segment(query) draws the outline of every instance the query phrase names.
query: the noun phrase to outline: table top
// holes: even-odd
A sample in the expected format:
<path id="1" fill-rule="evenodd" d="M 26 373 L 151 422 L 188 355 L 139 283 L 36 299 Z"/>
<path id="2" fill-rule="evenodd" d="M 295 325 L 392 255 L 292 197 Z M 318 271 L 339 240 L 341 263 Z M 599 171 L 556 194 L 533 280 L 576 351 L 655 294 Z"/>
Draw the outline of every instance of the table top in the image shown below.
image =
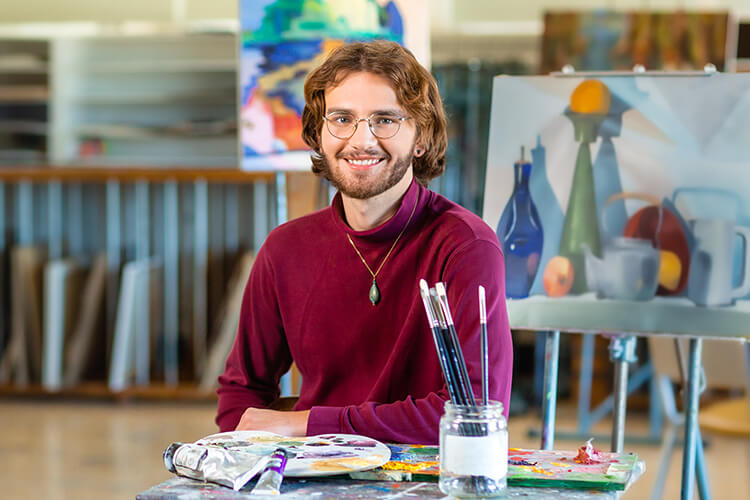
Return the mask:
<path id="1" fill-rule="evenodd" d="M 176 500 L 180 499 L 231 500 L 271 498 L 298 499 L 306 498 L 351 500 L 404 497 L 410 499 L 428 499 L 447 498 L 439 489 L 437 483 L 427 482 L 406 482 L 355 480 L 343 477 L 329 477 L 318 479 L 305 479 L 285 478 L 281 488 L 281 496 L 265 496 L 249 495 L 255 480 L 239 492 L 226 487 L 182 477 L 174 477 L 137 495 L 137 500 Z M 544 500 L 598 500 L 619 498 L 621 492 L 604 492 L 557 488 L 508 487 L 506 498 L 532 498 Z"/>
<path id="2" fill-rule="evenodd" d="M 637 335 L 666 335 L 696 337 L 726 338 L 745 341 L 750 340 L 750 301 L 742 300 L 730 306 L 718 307 L 698 307 L 685 297 L 657 297 L 645 302 L 604 299 L 597 299 L 593 292 L 580 295 L 552 298 L 544 296 L 533 296 L 523 299 L 507 299 L 507 308 L 511 328 L 535 330 L 558 330 L 568 332 L 593 333 L 629 333 Z"/>

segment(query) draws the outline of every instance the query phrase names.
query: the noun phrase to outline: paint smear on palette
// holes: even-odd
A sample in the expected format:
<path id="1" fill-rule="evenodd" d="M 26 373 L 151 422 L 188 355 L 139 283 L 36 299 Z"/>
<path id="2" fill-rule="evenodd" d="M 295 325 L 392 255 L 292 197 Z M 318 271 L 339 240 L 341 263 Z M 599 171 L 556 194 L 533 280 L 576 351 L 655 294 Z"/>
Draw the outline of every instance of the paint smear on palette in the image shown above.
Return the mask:
<path id="1" fill-rule="evenodd" d="M 304 460 L 329 459 L 327 458 L 331 458 L 356 457 L 356 454 L 348 451 L 334 450 L 320 450 L 322 451 L 310 452 L 305 452 L 299 455 L 298 458 Z"/>
<path id="2" fill-rule="evenodd" d="M 379 464 L 375 461 L 357 457 L 353 457 L 351 458 L 343 458 L 323 460 L 318 460 L 310 464 L 310 467 L 314 470 L 324 472 L 340 472 L 342 468 L 350 470 L 360 470 L 366 467 L 373 467 Z"/>
<path id="3" fill-rule="evenodd" d="M 209 436 L 198 441 L 197 444 L 222 447 L 231 451 L 235 450 L 239 453 L 248 453 L 260 455 L 270 455 L 278 446 L 286 449 L 289 455 L 284 475 L 291 477 L 302 477 L 349 473 L 353 471 L 370 469 L 384 464 L 390 459 L 391 453 L 387 446 L 375 440 L 356 435 L 344 434 L 331 434 L 307 437 L 289 437 L 261 431 L 233 431 Z"/>
<path id="4" fill-rule="evenodd" d="M 603 459 L 602 455 L 600 450 L 595 449 L 592 444 L 593 438 L 589 438 L 583 446 L 578 449 L 578 453 L 574 459 L 579 464 L 587 465 L 601 463 Z"/>

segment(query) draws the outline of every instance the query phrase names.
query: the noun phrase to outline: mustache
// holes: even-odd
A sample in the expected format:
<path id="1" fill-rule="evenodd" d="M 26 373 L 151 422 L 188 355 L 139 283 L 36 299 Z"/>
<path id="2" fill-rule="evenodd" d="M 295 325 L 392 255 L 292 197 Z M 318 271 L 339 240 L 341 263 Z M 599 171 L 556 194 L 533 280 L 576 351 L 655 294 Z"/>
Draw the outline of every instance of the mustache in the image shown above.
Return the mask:
<path id="1" fill-rule="evenodd" d="M 336 153 L 335 158 L 338 159 L 342 159 L 351 156 L 356 156 L 360 155 L 365 156 L 371 156 L 382 157 L 386 159 L 386 160 L 390 160 L 390 155 L 383 151 L 375 148 L 368 148 L 364 149 L 358 148 L 349 148 L 349 149 L 340 151 Z"/>

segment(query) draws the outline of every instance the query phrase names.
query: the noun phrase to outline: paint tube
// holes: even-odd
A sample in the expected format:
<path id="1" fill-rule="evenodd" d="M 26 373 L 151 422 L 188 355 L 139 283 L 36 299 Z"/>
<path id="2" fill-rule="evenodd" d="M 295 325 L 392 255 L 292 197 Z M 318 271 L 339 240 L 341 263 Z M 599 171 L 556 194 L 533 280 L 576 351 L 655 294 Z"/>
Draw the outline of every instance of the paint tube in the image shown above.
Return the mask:
<path id="1" fill-rule="evenodd" d="M 285 467 L 287 460 L 287 453 L 283 448 L 278 448 L 273 453 L 264 471 L 261 475 L 256 485 L 251 492 L 251 495 L 279 495 Z"/>
<path id="2" fill-rule="evenodd" d="M 262 470 L 263 471 L 271 456 L 246 453 L 236 450 L 229 450 L 219 447 L 177 442 L 170 444 L 164 452 L 163 457 L 167 470 L 178 475 L 226 486 L 238 491 Z"/>

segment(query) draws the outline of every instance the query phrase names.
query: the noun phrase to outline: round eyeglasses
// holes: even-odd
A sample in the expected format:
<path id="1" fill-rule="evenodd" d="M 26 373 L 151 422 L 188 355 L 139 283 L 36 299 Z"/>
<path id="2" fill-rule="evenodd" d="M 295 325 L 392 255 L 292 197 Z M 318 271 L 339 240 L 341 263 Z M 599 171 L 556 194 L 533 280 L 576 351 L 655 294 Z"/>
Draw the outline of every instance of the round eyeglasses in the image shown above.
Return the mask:
<path id="1" fill-rule="evenodd" d="M 370 130 L 375 137 L 382 139 L 387 139 L 396 135 L 400 128 L 402 122 L 410 118 L 387 113 L 377 112 L 366 118 L 356 118 L 352 113 L 336 111 L 324 116 L 328 130 L 334 137 L 345 140 L 352 137 L 361 121 L 367 121 Z"/>

